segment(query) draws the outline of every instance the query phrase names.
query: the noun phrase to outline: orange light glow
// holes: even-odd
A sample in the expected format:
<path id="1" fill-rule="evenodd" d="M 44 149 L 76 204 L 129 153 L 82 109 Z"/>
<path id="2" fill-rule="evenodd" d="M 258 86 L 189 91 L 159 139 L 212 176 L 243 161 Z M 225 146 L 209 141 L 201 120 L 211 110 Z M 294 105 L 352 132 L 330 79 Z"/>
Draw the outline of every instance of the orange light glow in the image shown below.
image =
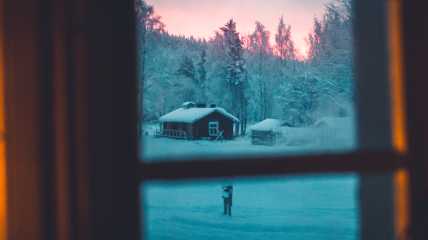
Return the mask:
<path id="1" fill-rule="evenodd" d="M 4 48 L 2 36 L 3 36 L 3 23 L 0 19 L 0 240 L 5 240 L 7 237 L 7 222 L 6 215 L 7 211 L 6 180 L 6 169 L 5 138 L 5 125 L 4 102 L 4 85 L 5 81 L 4 76 Z"/>
<path id="2" fill-rule="evenodd" d="M 399 170 L 395 175 L 394 181 L 395 189 L 395 229 L 396 235 L 398 239 L 405 239 L 408 229 L 409 218 L 408 213 L 409 204 L 408 199 L 408 194 L 409 180 L 408 173 L 403 170 Z"/>
<path id="3" fill-rule="evenodd" d="M 4 110 L 4 72 L 3 65 L 4 67 L 3 50 L 3 43 L 0 38 L 0 240 L 6 239 L 6 229 L 7 231 L 6 218 L 6 176 L 5 141 L 5 126 L 4 121 L 5 117 Z M 0 32 L 3 33 L 2 29 L 0 27 Z"/>
<path id="4" fill-rule="evenodd" d="M 7 228 L 6 221 L 6 173 L 5 148 L 5 144 L 3 138 L 0 142 L 0 239 L 6 239 L 6 232 Z"/>
<path id="5" fill-rule="evenodd" d="M 403 72 L 402 45 L 401 38 L 401 16 L 400 12 L 401 8 L 401 0 L 391 0 L 388 5 L 389 27 L 389 42 L 390 62 L 389 71 L 391 82 L 391 111 L 393 144 L 396 151 L 403 153 L 407 151 L 406 130 L 405 128 L 406 124 L 405 120 L 406 112 L 404 103 L 405 95 L 404 87 L 403 83 L 404 79 Z M 404 170 L 400 170 L 394 175 L 395 195 L 395 231 L 398 239 L 405 239 L 408 231 L 409 217 L 409 203 L 408 199 L 409 193 L 409 178 L 408 173 Z"/>
<path id="6" fill-rule="evenodd" d="M 406 131 L 405 127 L 406 125 L 405 119 L 406 113 L 404 102 L 405 94 L 403 82 L 403 66 L 402 53 L 401 30 L 401 17 L 400 12 L 401 4 L 401 0 L 393 0 L 389 2 L 389 30 L 389 42 L 390 62 L 389 71 L 391 82 L 391 103 L 392 107 L 391 111 L 392 115 L 391 117 L 393 126 L 392 132 L 394 149 L 395 148 L 398 152 L 403 153 L 407 150 Z"/>

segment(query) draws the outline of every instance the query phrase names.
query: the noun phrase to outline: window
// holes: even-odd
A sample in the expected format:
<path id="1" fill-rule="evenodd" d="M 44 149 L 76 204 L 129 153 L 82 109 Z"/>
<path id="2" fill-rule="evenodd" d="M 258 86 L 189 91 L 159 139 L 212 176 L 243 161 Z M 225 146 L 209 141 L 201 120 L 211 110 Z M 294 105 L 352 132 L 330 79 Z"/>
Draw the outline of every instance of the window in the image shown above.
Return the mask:
<path id="1" fill-rule="evenodd" d="M 397 16 L 393 11 L 395 4 L 382 2 L 364 3 L 360 1 L 337 1 L 351 16 L 347 15 L 352 21 L 354 32 L 353 38 L 347 40 L 355 55 L 348 63 L 349 76 L 355 76 L 355 82 L 350 82 L 355 95 L 355 117 L 345 129 L 334 131 L 327 127 L 325 131 L 316 136 L 308 137 L 312 140 L 320 138 L 321 142 L 328 141 L 346 131 L 346 140 L 340 139 L 333 146 L 337 148 L 298 151 L 285 152 L 264 155 L 261 151 L 251 154 L 224 154 L 216 155 L 206 151 L 198 152 L 197 156 L 191 156 L 188 151 L 183 155 L 165 155 L 150 159 L 142 153 L 142 192 L 147 187 L 146 198 L 148 205 L 143 205 L 146 220 L 155 222 L 146 222 L 147 230 L 144 235 L 150 239 L 160 237 L 153 229 L 168 226 L 155 224 L 166 223 L 165 217 L 160 221 L 158 217 L 166 216 L 161 208 L 157 212 L 150 208 L 154 198 L 153 192 L 163 192 L 167 193 L 180 192 L 180 181 L 184 179 L 203 179 L 230 177 L 277 175 L 336 172 L 353 172 L 359 174 L 360 200 L 357 204 L 360 214 L 359 232 L 347 237 L 356 238 L 358 234 L 362 239 L 391 239 L 398 234 L 403 234 L 406 223 L 401 223 L 399 230 L 391 206 L 395 205 L 394 189 L 386 187 L 394 183 L 396 178 L 395 171 L 400 164 L 400 159 L 405 150 L 404 122 L 400 119 L 403 115 L 391 114 L 399 108 L 403 109 L 401 94 L 394 94 L 391 100 L 390 93 L 400 92 L 401 76 L 396 74 L 390 75 L 389 71 L 395 63 L 396 56 L 389 59 L 389 54 L 395 54 L 396 48 L 387 48 L 388 44 L 393 44 L 397 36 L 391 29 L 396 29 L 398 25 L 388 28 L 389 24 L 398 24 L 392 20 Z M 193 123 L 219 110 L 218 104 L 209 107 L 205 104 L 184 102 L 177 110 L 162 109 L 164 115 L 160 117 L 160 121 L 189 121 Z M 254 125 L 261 128 L 255 129 L 259 138 L 261 131 L 269 132 L 268 136 L 279 136 L 275 124 L 279 122 L 279 128 L 285 126 L 290 128 L 286 135 L 299 127 L 297 123 L 307 121 L 300 118 L 302 112 L 293 113 L 294 107 L 286 114 L 297 118 L 266 119 Z M 183 78 L 196 78 L 195 65 L 191 56 L 184 56 L 177 69 Z M 152 37 L 162 39 L 165 26 L 160 18 L 152 18 L 152 26 L 155 33 Z M 162 6 L 161 1 L 153 2 L 154 8 L 144 1 L 137 1 L 141 9 L 150 9 L 150 14 L 156 13 L 156 6 Z M 141 108 L 149 107 L 151 102 L 146 99 L 152 92 L 148 91 L 140 95 Z M 223 116 L 233 115 L 230 119 L 237 118 L 236 123 L 242 124 L 242 115 L 229 113 L 228 109 L 224 109 Z M 311 126 L 322 128 L 329 125 L 329 120 L 313 121 Z M 171 195 L 155 204 L 158 208 L 166 200 L 173 205 L 176 199 Z M 191 145 L 186 142 L 169 142 L 170 147 L 176 144 L 181 150 Z M 148 81 L 144 74 L 149 74 L 146 56 L 143 54 L 144 64 L 143 80 Z M 184 92 L 190 100 L 197 99 L 191 92 Z M 303 88 L 309 89 L 317 84 L 313 81 Z M 152 183 L 159 180 L 165 181 L 161 187 Z M 335 11 L 331 17 L 346 18 Z M 256 28 L 257 35 L 264 26 L 259 23 Z M 141 23 L 136 38 L 141 41 Z M 150 143 L 151 139 L 144 137 L 142 143 Z M 156 55 L 148 59 L 159 63 Z M 342 143 L 348 143 L 347 147 L 338 148 Z M 174 34 L 166 30 L 169 37 L 174 38 Z M 233 27 L 238 23 L 232 21 L 228 24 Z M 315 28 L 319 23 L 321 29 L 323 23 L 315 21 Z M 334 120 L 332 126 L 342 126 Z M 192 204 L 180 195 L 179 199 Z M 150 39 L 145 39 L 144 44 L 150 44 Z M 144 86 L 155 86 L 145 81 Z M 334 4 L 328 8 L 334 12 Z M 185 37 L 177 42 L 188 41 Z M 196 183 L 187 182 L 186 187 Z M 307 71 L 304 80 L 309 80 Z M 186 231 L 186 226 L 177 231 Z M 216 153 L 222 153 L 220 149 L 215 149 Z M 206 160 L 201 163 L 192 160 Z M 332 67 L 322 62 L 322 66 Z M 189 40 L 198 43 L 195 38 Z M 215 127 L 209 123 L 209 129 Z M 373 186 L 372 182 L 381 183 Z M 365 174 L 374 171 L 373 175 Z M 313 127 L 310 132 L 316 132 Z M 203 60 L 206 53 L 201 55 Z M 177 217 L 182 220 L 195 222 Z M 227 22 L 224 27 L 227 31 Z"/>
<path id="2" fill-rule="evenodd" d="M 209 136 L 214 136 L 214 137 L 218 136 L 219 130 L 219 122 L 209 122 L 208 127 L 209 132 Z"/>
<path id="3" fill-rule="evenodd" d="M 320 0 L 309 3 L 273 0 L 268 4 L 261 0 L 242 3 L 238 0 L 201 3 L 189 0 L 183 2 L 136 0 L 138 58 L 139 110 L 139 130 L 141 138 L 141 158 L 146 161 L 203 159 L 203 155 L 210 157 L 230 155 L 230 159 L 242 157 L 258 157 L 265 155 L 287 155 L 330 152 L 349 152 L 358 148 L 356 129 L 357 120 L 354 61 L 352 0 Z M 176 132 L 182 124 L 189 124 L 193 127 L 184 134 L 192 137 L 177 138 L 168 134 L 157 134 L 162 127 L 164 132 Z M 218 132 L 213 128 L 205 129 L 207 122 L 219 120 L 221 137 L 213 138 Z M 219 14 L 201 14 L 215 12 Z"/>
<path id="4" fill-rule="evenodd" d="M 325 152 L 321 153 L 262 156 L 257 154 L 234 161 L 238 155 L 215 156 L 211 158 L 207 155 L 185 161 L 143 161 L 137 156 L 136 121 L 136 72 L 134 68 L 134 4 L 129 1 L 107 1 L 101 5 L 95 0 L 80 1 L 53 1 L 31 0 L 25 9 L 20 2 L 5 0 L 4 23 L 1 34 L 4 53 L 5 94 L 6 102 L 7 204 L 6 227 L 9 238 L 34 240 L 55 239 L 61 240 L 74 239 L 138 239 L 139 227 L 143 231 L 151 223 L 143 222 L 138 226 L 138 189 L 149 195 L 177 192 L 173 187 L 204 185 L 208 182 L 233 177 L 240 181 L 260 181 L 278 176 L 276 181 L 302 176 L 341 174 L 358 176 L 357 200 L 354 204 L 359 208 L 359 235 L 363 240 L 382 239 L 427 239 L 426 220 L 427 179 L 426 112 L 419 104 L 427 102 L 425 80 L 427 48 L 426 27 L 418 25 L 427 17 L 423 3 L 416 1 L 354 1 L 355 57 L 357 126 L 358 148 L 347 152 Z M 153 217 L 152 212 L 141 203 L 141 216 Z M 159 187 L 171 188 L 172 192 L 159 191 Z M 406 77 L 405 88 L 401 87 L 402 77 Z M 194 228 L 199 222 L 189 222 Z M 235 198 L 240 189 L 234 189 Z M 142 203 L 153 204 L 150 199 Z M 397 25 L 402 25 L 403 35 Z"/>

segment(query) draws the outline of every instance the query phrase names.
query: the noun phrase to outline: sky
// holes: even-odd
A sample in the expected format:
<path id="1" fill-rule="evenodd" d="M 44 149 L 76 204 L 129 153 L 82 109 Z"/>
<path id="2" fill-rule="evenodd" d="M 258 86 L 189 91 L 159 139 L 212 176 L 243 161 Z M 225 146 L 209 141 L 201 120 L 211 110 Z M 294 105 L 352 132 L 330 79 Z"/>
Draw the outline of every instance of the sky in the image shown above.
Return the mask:
<path id="1" fill-rule="evenodd" d="M 188 36 L 193 36 L 197 38 L 204 38 L 208 39 L 213 36 L 215 31 L 225 24 L 229 19 L 233 18 L 237 23 L 237 29 L 241 34 L 246 35 L 254 31 L 256 21 L 259 21 L 266 26 L 271 33 L 271 42 L 273 43 L 276 30 L 280 17 L 283 16 L 287 25 L 291 25 L 292 31 L 292 36 L 296 47 L 302 56 L 306 55 L 308 47 L 306 41 L 307 36 L 312 30 L 314 17 L 322 17 L 324 9 L 324 5 L 331 0 L 146 0 L 150 5 L 154 6 L 156 14 L 161 16 L 163 21 L 166 25 L 166 30 L 172 34 Z"/>

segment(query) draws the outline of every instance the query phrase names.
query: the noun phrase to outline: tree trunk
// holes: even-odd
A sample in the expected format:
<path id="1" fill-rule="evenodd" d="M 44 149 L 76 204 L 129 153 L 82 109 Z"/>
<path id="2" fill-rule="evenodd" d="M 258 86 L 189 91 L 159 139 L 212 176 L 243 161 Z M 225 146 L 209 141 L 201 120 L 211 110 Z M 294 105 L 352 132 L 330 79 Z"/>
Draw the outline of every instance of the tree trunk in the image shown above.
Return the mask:
<path id="1" fill-rule="evenodd" d="M 140 60 L 139 58 L 140 63 L 139 67 L 140 73 L 138 77 L 139 77 L 139 81 L 137 81 L 139 86 L 137 86 L 138 103 L 137 105 L 138 109 L 137 136 L 139 137 L 142 135 L 143 129 L 144 114 L 143 110 L 144 108 L 143 104 L 144 99 L 143 94 L 144 96 L 145 70 L 145 58 L 146 52 L 145 48 L 146 42 L 146 31 L 145 27 L 142 27 L 140 35 L 141 36 L 139 50 L 140 48 Z"/>

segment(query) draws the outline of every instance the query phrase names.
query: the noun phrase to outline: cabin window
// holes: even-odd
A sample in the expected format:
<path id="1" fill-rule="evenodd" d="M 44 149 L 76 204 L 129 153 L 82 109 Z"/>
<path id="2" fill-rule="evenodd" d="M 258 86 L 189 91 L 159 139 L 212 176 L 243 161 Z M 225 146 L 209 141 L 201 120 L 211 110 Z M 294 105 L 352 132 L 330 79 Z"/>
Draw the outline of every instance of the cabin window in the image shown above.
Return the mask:
<path id="1" fill-rule="evenodd" d="M 213 122 L 209 122 L 208 125 L 209 136 L 217 136 L 219 132 L 219 122 L 217 121 L 211 121 Z"/>

